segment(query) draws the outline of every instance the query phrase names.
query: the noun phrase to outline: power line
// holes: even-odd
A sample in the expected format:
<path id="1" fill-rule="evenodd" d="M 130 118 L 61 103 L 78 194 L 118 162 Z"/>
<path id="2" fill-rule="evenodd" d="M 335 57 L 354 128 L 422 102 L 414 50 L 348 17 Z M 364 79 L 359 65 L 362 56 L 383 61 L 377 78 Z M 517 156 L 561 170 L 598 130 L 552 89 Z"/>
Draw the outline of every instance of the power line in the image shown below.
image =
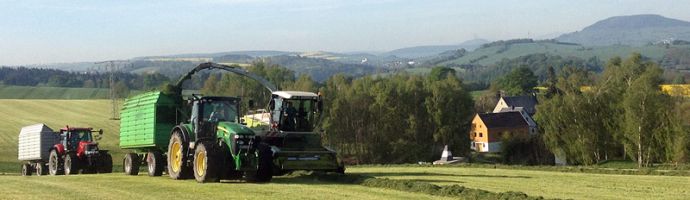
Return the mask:
<path id="1" fill-rule="evenodd" d="M 119 120 L 119 105 L 117 96 L 115 90 L 115 86 L 116 72 L 120 70 L 123 66 L 132 65 L 128 60 L 111 60 L 109 61 L 95 62 L 96 65 L 102 65 L 105 67 L 105 71 L 107 71 L 110 73 L 109 78 L 109 94 L 111 101 L 111 120 Z"/>

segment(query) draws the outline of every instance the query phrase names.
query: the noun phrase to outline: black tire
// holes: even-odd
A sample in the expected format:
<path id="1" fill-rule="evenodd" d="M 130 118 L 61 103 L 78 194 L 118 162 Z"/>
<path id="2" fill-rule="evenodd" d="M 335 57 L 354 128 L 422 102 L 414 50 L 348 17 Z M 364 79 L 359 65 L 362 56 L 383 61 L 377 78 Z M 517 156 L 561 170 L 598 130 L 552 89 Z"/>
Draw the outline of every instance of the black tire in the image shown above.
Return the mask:
<path id="1" fill-rule="evenodd" d="M 198 144 L 195 148 L 194 158 L 193 163 L 193 168 L 194 174 L 196 181 L 200 183 L 215 182 L 219 182 L 219 171 L 220 169 L 218 152 L 215 147 L 215 143 L 211 142 L 203 141 Z"/>
<path id="2" fill-rule="evenodd" d="M 240 171 L 236 171 L 235 168 L 235 162 L 230 151 L 229 146 L 224 142 L 219 142 L 218 146 L 219 146 L 220 159 L 222 159 L 221 170 L 220 175 L 220 179 L 228 180 L 237 179 L 242 179 L 243 173 Z"/>
<path id="3" fill-rule="evenodd" d="M 134 176 L 138 175 L 139 171 L 140 160 L 138 155 L 134 153 L 127 153 L 124 158 L 123 161 L 123 170 L 126 175 L 130 175 Z"/>
<path id="4" fill-rule="evenodd" d="M 42 176 L 47 174 L 48 172 L 48 168 L 47 168 L 45 163 L 39 162 L 38 164 L 37 162 L 35 168 L 36 172 L 35 172 L 37 176 Z"/>
<path id="5" fill-rule="evenodd" d="M 164 169 L 164 159 L 162 153 L 158 151 L 149 151 L 147 155 L 147 159 L 148 173 L 149 176 L 161 176 Z"/>
<path id="6" fill-rule="evenodd" d="M 112 168 L 113 164 L 112 157 L 109 153 L 103 153 L 101 157 L 101 164 L 98 170 L 98 173 L 112 173 Z"/>
<path id="7" fill-rule="evenodd" d="M 66 155 L 64 161 L 64 171 L 65 175 L 71 175 L 78 174 L 78 170 L 80 169 L 79 160 L 76 154 L 70 153 Z"/>
<path id="8" fill-rule="evenodd" d="M 258 166 L 256 172 L 247 172 L 246 180 L 249 182 L 255 182 L 259 183 L 266 182 L 270 182 L 272 178 L 273 174 L 272 174 L 274 166 L 273 165 L 273 153 L 268 145 L 264 144 L 260 144 L 258 147 L 259 154 L 258 161 Z"/>
<path id="9" fill-rule="evenodd" d="M 336 170 L 335 172 L 339 174 L 345 174 L 345 167 L 343 166 L 339 166 Z"/>
<path id="10" fill-rule="evenodd" d="M 168 174 L 172 179 L 179 180 L 189 178 L 192 173 L 192 169 L 187 164 L 187 160 L 189 159 L 187 154 L 188 150 L 188 142 L 183 140 L 182 133 L 179 129 L 175 129 L 172 134 L 169 143 L 168 147 L 167 160 L 167 170 Z"/>
<path id="11" fill-rule="evenodd" d="M 49 174 L 55 176 L 55 175 L 59 175 L 63 173 L 63 161 L 61 157 L 58 153 L 57 150 L 53 149 L 50 153 L 49 160 L 49 165 L 48 163 L 49 170 Z"/>
<path id="12" fill-rule="evenodd" d="M 32 173 L 32 169 L 30 164 L 23 164 L 22 167 L 21 172 L 22 176 L 31 176 Z"/>

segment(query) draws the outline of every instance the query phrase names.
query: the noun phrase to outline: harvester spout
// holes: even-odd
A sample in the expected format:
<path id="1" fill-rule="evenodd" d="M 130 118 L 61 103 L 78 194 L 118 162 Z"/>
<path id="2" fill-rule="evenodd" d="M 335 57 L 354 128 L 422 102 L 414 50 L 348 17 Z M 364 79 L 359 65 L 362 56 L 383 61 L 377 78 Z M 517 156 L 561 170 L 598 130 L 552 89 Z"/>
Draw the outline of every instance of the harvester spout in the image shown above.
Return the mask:
<path id="1" fill-rule="evenodd" d="M 276 91 L 277 87 L 272 83 L 264 78 L 238 67 L 231 66 L 209 62 L 205 62 L 207 63 L 202 63 L 197 66 L 190 71 L 185 74 L 170 88 L 167 90 L 173 90 L 172 92 L 176 94 L 181 95 L 182 87 L 183 83 L 191 78 L 191 76 L 205 69 L 219 69 L 234 73 L 240 75 L 256 80 L 271 92 Z"/>

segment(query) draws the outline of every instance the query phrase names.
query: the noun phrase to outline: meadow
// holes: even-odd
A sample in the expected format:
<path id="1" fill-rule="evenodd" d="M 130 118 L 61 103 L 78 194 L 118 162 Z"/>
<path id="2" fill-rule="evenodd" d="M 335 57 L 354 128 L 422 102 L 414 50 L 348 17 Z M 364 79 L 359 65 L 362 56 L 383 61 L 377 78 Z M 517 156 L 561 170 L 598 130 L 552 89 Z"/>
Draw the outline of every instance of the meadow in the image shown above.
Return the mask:
<path id="1" fill-rule="evenodd" d="M 476 193 L 503 193 L 511 191 L 524 193 L 530 197 L 588 199 L 690 199 L 690 176 L 683 174 L 674 176 L 638 175 L 623 175 L 568 172 L 522 168 L 501 167 L 496 169 L 485 166 L 449 166 L 437 167 L 421 165 L 348 166 L 346 174 L 353 177 L 374 177 L 383 183 L 365 183 L 349 181 L 329 181 L 308 176 L 292 175 L 275 177 L 271 183 L 263 184 L 254 184 L 237 181 L 207 184 L 199 184 L 192 180 L 174 181 L 166 176 L 150 178 L 142 173 L 138 176 L 126 176 L 120 172 L 122 155 L 126 152 L 118 148 L 119 121 L 110 119 L 110 100 L 36 100 L 2 99 L 0 105 L 0 139 L 0 173 L 0 185 L 3 189 L 3 195 L 0 199 L 127 199 L 131 198 L 148 199 L 188 198 L 203 199 L 231 198 L 250 199 L 430 199 L 447 199 L 452 197 L 406 188 L 405 185 L 426 184 L 421 186 L 442 187 L 457 185 L 472 189 Z M 103 149 L 111 150 L 115 165 L 113 174 L 97 174 L 70 176 L 61 176 L 23 177 L 19 176 L 20 163 L 17 159 L 17 136 L 21 127 L 37 123 L 44 123 L 56 130 L 64 125 L 77 126 L 86 126 L 104 130 L 103 139 L 99 141 Z M 388 184 L 387 180 L 407 181 Z"/>

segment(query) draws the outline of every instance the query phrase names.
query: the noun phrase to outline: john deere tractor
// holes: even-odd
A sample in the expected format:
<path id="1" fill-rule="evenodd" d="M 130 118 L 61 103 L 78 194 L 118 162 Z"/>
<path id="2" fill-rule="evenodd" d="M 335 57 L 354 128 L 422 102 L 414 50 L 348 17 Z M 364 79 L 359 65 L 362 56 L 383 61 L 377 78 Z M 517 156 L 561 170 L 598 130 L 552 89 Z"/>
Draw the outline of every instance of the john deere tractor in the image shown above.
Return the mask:
<path id="1" fill-rule="evenodd" d="M 198 182 L 213 182 L 222 179 L 236 179 L 244 177 L 247 181 L 260 182 L 271 181 L 272 155 L 268 146 L 259 144 L 252 130 L 239 123 L 240 98 L 230 97 L 203 97 L 195 96 L 189 102 L 191 106 L 191 117 L 189 123 L 183 123 L 173 128 L 168 148 L 168 171 L 171 177 L 175 179 L 182 178 L 191 171 Z"/>

